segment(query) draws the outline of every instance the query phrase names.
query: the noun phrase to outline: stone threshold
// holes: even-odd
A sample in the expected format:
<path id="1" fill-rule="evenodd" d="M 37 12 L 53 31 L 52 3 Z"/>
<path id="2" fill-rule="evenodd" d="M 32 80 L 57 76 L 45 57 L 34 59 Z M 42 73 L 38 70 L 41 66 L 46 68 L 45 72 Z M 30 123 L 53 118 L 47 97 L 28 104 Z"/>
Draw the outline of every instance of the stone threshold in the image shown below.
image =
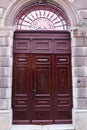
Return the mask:
<path id="1" fill-rule="evenodd" d="M 73 125 L 71 124 L 67 124 L 63 125 L 11 125 L 13 126 L 9 129 L 12 130 L 75 130 Z"/>

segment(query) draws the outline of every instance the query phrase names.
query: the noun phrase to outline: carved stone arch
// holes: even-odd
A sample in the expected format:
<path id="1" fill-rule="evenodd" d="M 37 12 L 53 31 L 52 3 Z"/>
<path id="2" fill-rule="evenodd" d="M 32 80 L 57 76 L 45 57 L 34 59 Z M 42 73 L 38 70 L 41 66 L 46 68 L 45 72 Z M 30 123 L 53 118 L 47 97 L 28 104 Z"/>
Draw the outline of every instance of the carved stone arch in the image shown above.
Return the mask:
<path id="1" fill-rule="evenodd" d="M 16 0 L 17 1 L 14 0 L 10 5 L 5 14 L 3 19 L 2 24 L 4 26 L 13 26 L 14 21 L 18 13 L 25 7 L 33 3 L 38 2 L 35 0 L 31 1 L 33 0 L 25 0 L 27 1 L 23 0 L 20 1 Z M 59 7 L 65 11 L 68 17 L 71 24 L 71 27 L 73 27 L 77 25 L 78 24 L 78 20 L 79 20 L 78 16 L 71 3 L 67 0 L 62 0 L 64 1 L 58 0 L 59 1 L 55 0 L 51 0 L 53 1 L 47 0 L 47 2 L 51 4 L 51 3 Z"/>

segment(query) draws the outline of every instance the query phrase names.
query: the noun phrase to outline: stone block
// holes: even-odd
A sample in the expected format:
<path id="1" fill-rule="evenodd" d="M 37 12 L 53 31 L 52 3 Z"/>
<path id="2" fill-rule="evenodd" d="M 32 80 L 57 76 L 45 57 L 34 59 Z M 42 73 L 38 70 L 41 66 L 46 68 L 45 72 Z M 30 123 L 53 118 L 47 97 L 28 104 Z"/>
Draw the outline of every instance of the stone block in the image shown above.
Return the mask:
<path id="1" fill-rule="evenodd" d="M 9 0 L 3 1 L 4 0 L 0 1 L 0 6 L 6 9 L 10 4 L 12 1 L 13 0 Z"/>
<path id="2" fill-rule="evenodd" d="M 84 66 L 85 64 L 85 57 L 72 57 L 72 66 L 77 67 Z"/>
<path id="3" fill-rule="evenodd" d="M 41 129 L 39 130 L 75 130 L 72 124 L 64 124 L 60 125 L 56 124 L 54 125 L 45 125 L 41 126 Z M 34 130 L 36 129 L 31 129 Z"/>
<path id="4" fill-rule="evenodd" d="M 5 12 L 5 9 L 4 8 L 0 8 L 0 18 L 2 18 Z"/>
<path id="5" fill-rule="evenodd" d="M 2 37 L 4 36 L 0 37 L 0 46 L 9 47 L 7 46 L 12 47 L 13 45 L 13 38 L 11 37 Z"/>
<path id="6" fill-rule="evenodd" d="M 85 19 L 87 18 L 87 9 L 81 9 L 83 10 L 79 10 L 78 13 L 80 18 Z"/>
<path id="7" fill-rule="evenodd" d="M 12 67 L 0 67 L 0 77 L 12 77 Z"/>
<path id="8" fill-rule="evenodd" d="M 87 58 L 87 47 L 85 47 L 85 55 Z"/>
<path id="9" fill-rule="evenodd" d="M 0 57 L 0 67 L 11 67 L 12 65 L 13 61 L 12 57 Z"/>
<path id="10" fill-rule="evenodd" d="M 86 79 L 87 77 L 87 65 L 86 67 L 84 67 Z"/>
<path id="11" fill-rule="evenodd" d="M 32 125 L 12 125 L 12 126 L 10 130 L 46 130 L 46 129 L 43 129 L 44 124 L 43 126 L 42 125 L 34 125 L 32 124 Z M 51 128 L 51 130 L 56 130 Z M 49 126 L 50 127 L 50 126 Z M 49 130 L 50 130 L 50 129 Z"/>
<path id="12" fill-rule="evenodd" d="M 7 27 L 1 26 L 0 29 L 0 37 L 11 37 L 13 40 L 14 28 L 13 26 L 5 26 Z"/>
<path id="13" fill-rule="evenodd" d="M 0 77 L 0 88 L 12 87 L 12 77 Z"/>
<path id="14" fill-rule="evenodd" d="M 12 48 L 10 47 L 0 47 L 0 57 L 11 56 L 12 56 Z"/>
<path id="15" fill-rule="evenodd" d="M 87 65 L 85 68 L 84 66 L 85 71 L 85 75 L 87 79 Z"/>
<path id="16" fill-rule="evenodd" d="M 74 47 L 83 47 L 84 45 L 84 38 L 82 37 L 72 37 L 72 41 L 71 46 Z"/>
<path id="17" fill-rule="evenodd" d="M 10 110 L 7 111 L 6 109 L 6 111 L 4 110 L 1 111 L 0 109 L 0 130 L 9 130 L 11 126 L 12 122 L 12 111 Z"/>
<path id="18" fill-rule="evenodd" d="M 13 47 L 13 37 L 7 37 L 7 44 L 9 47 Z"/>
<path id="19" fill-rule="evenodd" d="M 80 109 L 87 109 L 87 98 L 81 98 L 77 99 L 77 108 Z"/>
<path id="20" fill-rule="evenodd" d="M 0 17 L 0 26 L 2 23 L 2 19 Z"/>
<path id="21" fill-rule="evenodd" d="M 82 88 L 80 87 L 86 87 L 87 85 L 87 78 L 85 77 L 74 77 L 72 78 L 73 82 L 73 87 L 76 87 L 74 88 L 78 87 Z"/>
<path id="22" fill-rule="evenodd" d="M 12 95 L 11 90 L 13 89 L 9 88 L 0 88 L 0 99 L 11 98 L 11 93 Z"/>
<path id="23" fill-rule="evenodd" d="M 82 44 L 84 45 L 84 37 L 87 37 L 87 29 L 86 25 L 82 24 L 82 21 L 80 21 L 75 28 L 74 26 L 71 33 L 72 42 L 72 46 L 74 44 L 79 44 L 79 43 L 80 42 L 80 44 Z M 79 39 L 82 38 L 83 39 L 83 43 L 82 40 L 81 41 L 81 43 L 80 40 Z M 78 43 L 75 43 L 77 42 L 77 38 L 78 39 Z M 83 45 L 81 45 L 79 45 L 81 46 Z"/>
<path id="24" fill-rule="evenodd" d="M 12 125 L 11 129 L 9 130 L 75 130 L 73 124 L 56 124 L 50 125 L 52 124 L 46 125 L 37 125 L 33 124 L 35 125 Z"/>
<path id="25" fill-rule="evenodd" d="M 10 98 L 8 99 L 0 99 L 0 110 L 5 110 L 8 109 L 6 110 L 11 109 L 11 99 Z"/>
<path id="26" fill-rule="evenodd" d="M 87 37 L 85 38 L 84 39 L 85 43 L 84 41 L 86 47 L 87 45 Z"/>
<path id="27" fill-rule="evenodd" d="M 75 0 L 75 2 L 73 4 L 74 8 L 76 8 L 76 10 L 82 10 L 87 8 L 87 0 L 81 1 L 83 0 Z"/>
<path id="28" fill-rule="evenodd" d="M 73 100 L 73 108 L 75 109 L 79 108 L 77 107 L 78 105 L 77 98 L 74 97 Z"/>
<path id="29" fill-rule="evenodd" d="M 87 98 L 82 98 L 80 97 L 81 98 L 76 97 L 78 98 L 74 97 L 73 100 L 73 105 L 74 109 L 87 109 Z"/>
<path id="30" fill-rule="evenodd" d="M 8 41 L 7 43 L 7 37 L 0 37 L 0 46 L 7 46 L 8 44 L 7 45 Z"/>
<path id="31" fill-rule="evenodd" d="M 77 88 L 73 88 L 73 97 L 76 98 L 78 97 L 78 93 Z"/>
<path id="32" fill-rule="evenodd" d="M 85 68 L 83 67 L 73 67 L 72 70 L 72 75 L 75 77 L 84 77 L 85 75 Z"/>
<path id="33" fill-rule="evenodd" d="M 85 57 L 85 66 L 87 66 L 87 57 Z"/>
<path id="34" fill-rule="evenodd" d="M 87 98 L 87 88 L 73 88 L 73 96 L 76 98 Z"/>
<path id="35" fill-rule="evenodd" d="M 87 110 L 85 109 L 81 109 L 77 110 L 79 109 L 75 110 L 77 109 L 73 110 L 73 114 L 75 123 L 75 130 L 87 130 Z"/>
<path id="36" fill-rule="evenodd" d="M 72 50 L 72 56 L 78 56 L 79 57 L 87 55 L 86 52 L 87 54 L 85 47 L 73 47 Z"/>

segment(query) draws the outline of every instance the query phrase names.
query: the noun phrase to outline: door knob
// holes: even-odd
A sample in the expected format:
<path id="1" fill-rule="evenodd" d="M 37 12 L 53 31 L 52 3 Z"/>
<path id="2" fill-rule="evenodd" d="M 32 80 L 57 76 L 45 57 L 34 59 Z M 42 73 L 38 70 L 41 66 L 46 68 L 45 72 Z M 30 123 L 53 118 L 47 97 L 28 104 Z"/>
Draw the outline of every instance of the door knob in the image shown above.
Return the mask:
<path id="1" fill-rule="evenodd" d="M 32 89 L 32 97 L 34 97 L 36 92 L 35 88 L 33 91 Z"/>

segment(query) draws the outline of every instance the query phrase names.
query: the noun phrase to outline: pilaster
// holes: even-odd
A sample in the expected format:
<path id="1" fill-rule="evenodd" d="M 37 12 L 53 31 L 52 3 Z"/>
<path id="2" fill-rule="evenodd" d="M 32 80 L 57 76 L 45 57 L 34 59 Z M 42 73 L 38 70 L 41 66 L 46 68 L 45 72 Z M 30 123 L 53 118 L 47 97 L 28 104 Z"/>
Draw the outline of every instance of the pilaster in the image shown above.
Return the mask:
<path id="1" fill-rule="evenodd" d="M 12 114 L 11 105 L 12 89 L 12 72 L 13 56 L 12 52 L 13 48 L 13 34 L 14 30 L 13 27 L 0 27 L 0 105 L 1 103 L 0 108 L 0 130 L 9 130 L 10 126 L 12 123 Z"/>
<path id="2" fill-rule="evenodd" d="M 87 123 L 84 121 L 87 120 L 87 115 L 86 117 L 87 113 L 87 70 L 86 72 L 87 68 L 87 27 L 85 26 L 80 26 L 82 27 L 77 27 L 73 28 L 71 32 L 72 46 L 72 72 L 73 94 L 73 117 L 74 125 L 76 126 L 76 130 L 80 130 L 80 126 L 81 128 L 81 130 L 87 129 Z M 82 128 L 81 126 L 82 124 Z"/>

